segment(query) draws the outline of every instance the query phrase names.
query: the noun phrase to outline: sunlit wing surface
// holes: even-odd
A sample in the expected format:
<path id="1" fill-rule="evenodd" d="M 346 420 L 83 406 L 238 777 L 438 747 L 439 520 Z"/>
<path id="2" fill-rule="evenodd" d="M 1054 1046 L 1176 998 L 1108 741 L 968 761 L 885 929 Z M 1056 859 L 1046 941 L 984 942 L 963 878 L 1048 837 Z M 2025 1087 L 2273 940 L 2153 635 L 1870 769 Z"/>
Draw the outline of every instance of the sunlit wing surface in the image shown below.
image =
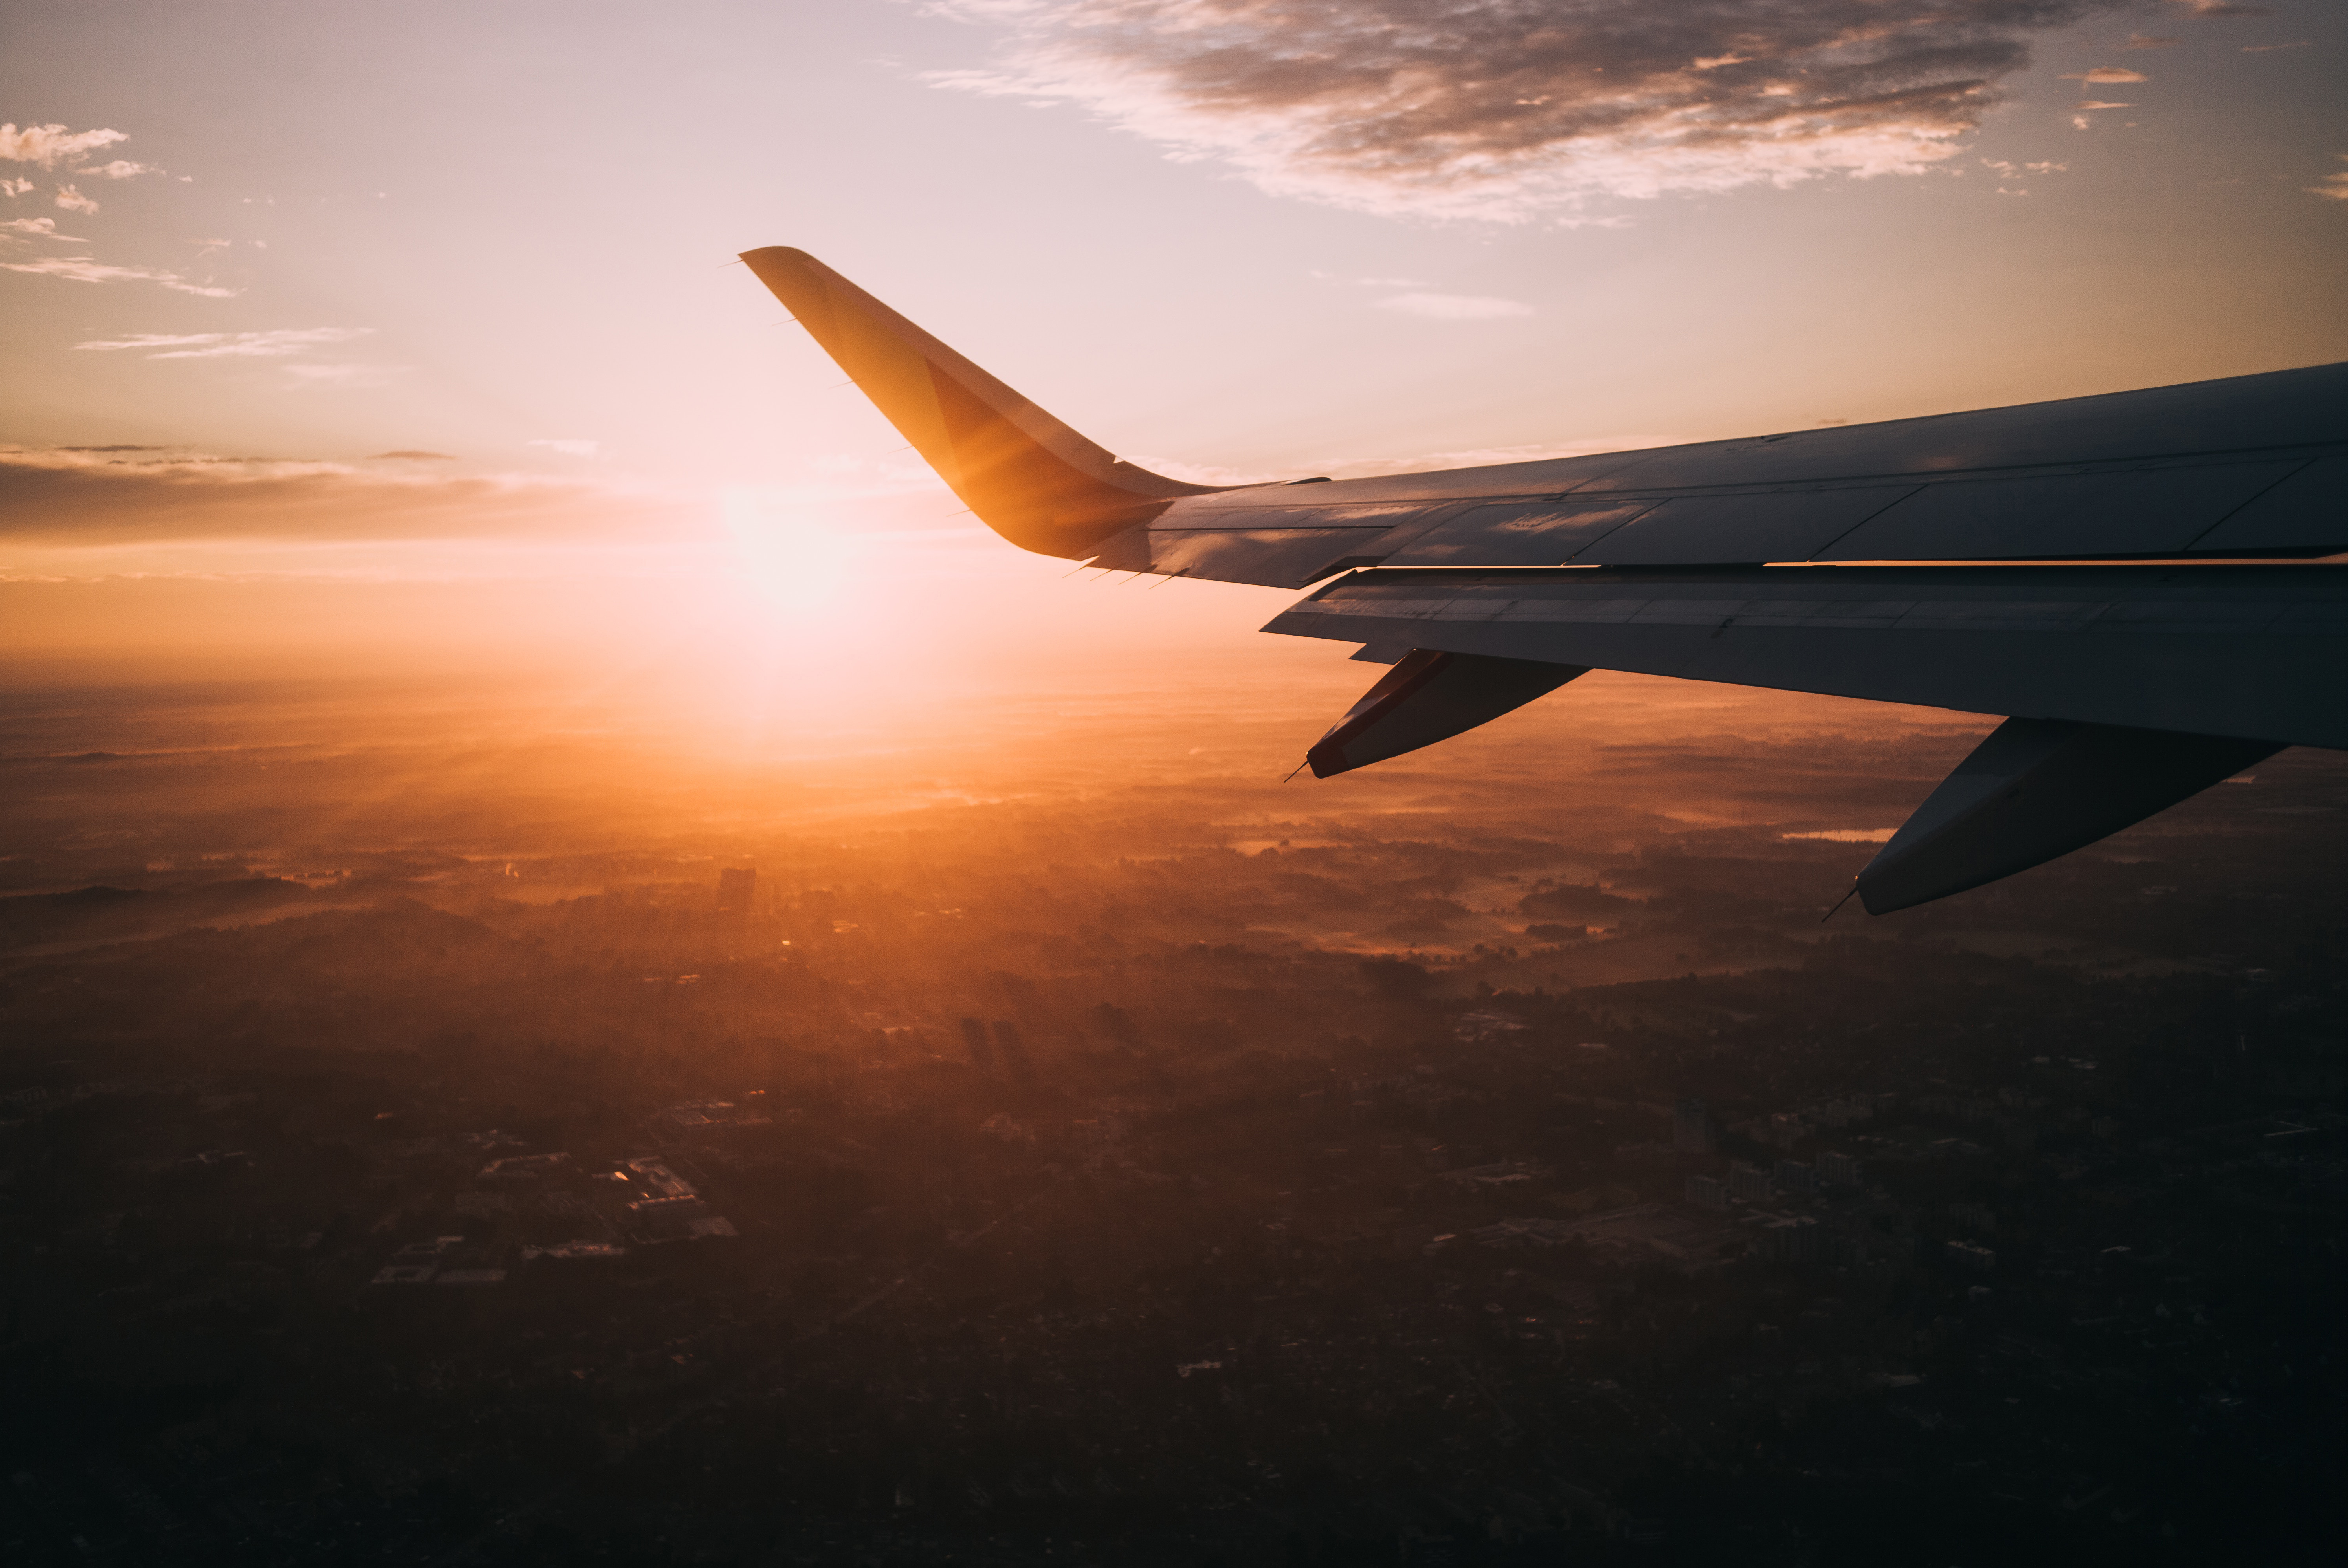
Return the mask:
<path id="1" fill-rule="evenodd" d="M 1181 484 L 1115 458 L 803 252 L 775 247 L 742 258 L 982 519 L 1020 547 L 1108 569 L 1316 591 L 1265 630 L 1361 644 L 1359 657 L 1396 666 L 1309 753 L 1322 777 L 1447 739 L 1599 668 L 2014 715 L 1935 792 L 1858 880 L 1860 901 L 1876 914 L 1924 902 L 2035 865 L 2137 822 L 2290 743 L 2348 749 L 2348 578 L 2322 559 L 2348 549 L 2348 364 L 1901 421 L 1562 459 L 1363 479 L 1215 488 Z"/>

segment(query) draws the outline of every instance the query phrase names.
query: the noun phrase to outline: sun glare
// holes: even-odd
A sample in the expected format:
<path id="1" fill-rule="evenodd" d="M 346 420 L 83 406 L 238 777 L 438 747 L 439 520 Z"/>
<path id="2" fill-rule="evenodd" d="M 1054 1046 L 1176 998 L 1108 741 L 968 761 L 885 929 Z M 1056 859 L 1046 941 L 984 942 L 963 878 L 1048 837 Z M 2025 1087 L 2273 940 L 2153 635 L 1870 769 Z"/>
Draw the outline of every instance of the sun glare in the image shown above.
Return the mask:
<path id="1" fill-rule="evenodd" d="M 868 542 L 838 528 L 790 490 L 734 486 L 721 494 L 720 507 L 725 531 L 732 548 L 731 571 L 767 603 L 791 617 L 795 626 L 809 626 L 850 613 L 860 564 L 870 552 Z"/>

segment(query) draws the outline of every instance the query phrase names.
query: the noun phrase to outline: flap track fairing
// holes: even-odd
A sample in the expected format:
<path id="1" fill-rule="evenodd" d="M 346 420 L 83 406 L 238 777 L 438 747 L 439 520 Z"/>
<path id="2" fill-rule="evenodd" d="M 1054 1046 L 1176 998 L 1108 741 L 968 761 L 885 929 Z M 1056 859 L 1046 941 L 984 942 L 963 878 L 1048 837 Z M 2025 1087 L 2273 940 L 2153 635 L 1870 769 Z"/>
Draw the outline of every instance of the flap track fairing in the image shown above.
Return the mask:
<path id="1" fill-rule="evenodd" d="M 1493 720 L 1545 694 L 1588 671 L 1584 666 L 1415 649 L 1391 668 L 1306 754 L 1313 775 L 1324 778 L 1433 744 Z"/>
<path id="2" fill-rule="evenodd" d="M 2031 718 L 2011 718 L 1987 737 L 1932 793 L 1858 877 L 1857 892 L 1869 914 L 1881 915 L 1981 886 L 2051 860 L 2141 821 L 2277 753 L 2281 745 L 2260 741 Z"/>

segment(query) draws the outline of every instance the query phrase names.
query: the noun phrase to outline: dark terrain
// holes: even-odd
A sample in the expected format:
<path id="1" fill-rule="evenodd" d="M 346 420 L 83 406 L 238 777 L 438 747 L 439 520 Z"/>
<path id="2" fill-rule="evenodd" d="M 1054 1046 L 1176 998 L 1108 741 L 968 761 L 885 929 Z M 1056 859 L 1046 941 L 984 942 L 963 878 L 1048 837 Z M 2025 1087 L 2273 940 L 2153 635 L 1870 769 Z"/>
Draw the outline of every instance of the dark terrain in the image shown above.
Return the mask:
<path id="1" fill-rule="evenodd" d="M 73 748 L 20 712 L 0 865 L 0 1551 L 13 1563 L 2140 1563 L 2325 1560 L 2342 1440 L 2348 1145 L 2340 897 L 2348 762 L 2301 751 L 2067 861 L 1900 917 L 1821 919 L 1873 846 L 1798 835 L 1890 826 L 1969 743 L 1959 729 L 1480 742 L 1315 796 L 1254 765 L 1015 793 L 948 779 L 607 782 L 576 753 Z M 718 907 L 722 868 L 755 868 L 755 886 Z"/>

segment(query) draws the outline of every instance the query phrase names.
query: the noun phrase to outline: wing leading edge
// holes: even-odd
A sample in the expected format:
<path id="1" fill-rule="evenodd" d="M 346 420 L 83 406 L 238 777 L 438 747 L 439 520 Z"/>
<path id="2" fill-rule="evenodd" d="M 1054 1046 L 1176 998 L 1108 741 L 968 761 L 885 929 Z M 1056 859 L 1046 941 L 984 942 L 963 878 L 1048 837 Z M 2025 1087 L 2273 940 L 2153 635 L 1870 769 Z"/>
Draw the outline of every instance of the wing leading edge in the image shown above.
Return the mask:
<path id="1" fill-rule="evenodd" d="M 1498 717 L 1596 667 L 2013 715 L 1943 784 L 1858 880 L 1862 903 L 1879 915 L 2012 874 L 2113 833 L 2291 743 L 2348 749 L 2341 675 L 2348 630 L 2348 579 L 2319 559 L 2348 548 L 2348 364 L 1856 426 L 1556 460 L 1297 486 L 1197 487 L 1124 464 L 803 251 L 773 247 L 742 258 L 982 520 L 1020 548 L 1108 569 L 1298 589 L 1333 579 L 1264 630 L 1360 643 L 1356 657 L 1396 665 L 1309 753 L 1319 777 L 1409 752 Z"/>

